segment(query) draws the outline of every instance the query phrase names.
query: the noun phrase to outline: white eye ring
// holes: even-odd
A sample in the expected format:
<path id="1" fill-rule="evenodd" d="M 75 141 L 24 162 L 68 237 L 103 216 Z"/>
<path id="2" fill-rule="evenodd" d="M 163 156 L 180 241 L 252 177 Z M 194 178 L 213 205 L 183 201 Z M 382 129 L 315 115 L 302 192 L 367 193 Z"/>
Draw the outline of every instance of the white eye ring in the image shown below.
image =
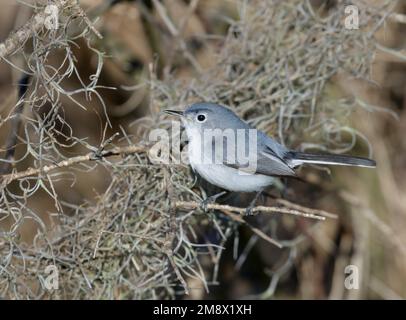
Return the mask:
<path id="1" fill-rule="evenodd" d="M 207 116 L 204 114 L 201 113 L 197 115 L 196 118 L 197 122 L 202 123 L 203 123 L 207 120 Z"/>

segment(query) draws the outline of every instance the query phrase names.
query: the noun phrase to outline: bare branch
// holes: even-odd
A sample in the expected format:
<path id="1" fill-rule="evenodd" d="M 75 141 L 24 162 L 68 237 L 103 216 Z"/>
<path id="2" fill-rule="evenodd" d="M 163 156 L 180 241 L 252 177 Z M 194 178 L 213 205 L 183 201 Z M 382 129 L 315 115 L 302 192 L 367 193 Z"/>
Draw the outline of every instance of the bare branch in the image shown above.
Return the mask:
<path id="1" fill-rule="evenodd" d="M 244 220 L 242 215 L 246 213 L 246 208 L 236 207 L 227 205 L 215 204 L 208 204 L 207 207 L 209 209 L 213 209 L 218 210 L 222 212 L 228 216 L 233 220 L 241 224 L 247 225 L 253 232 L 261 238 L 274 245 L 281 249 L 284 245 L 266 235 L 263 231 L 259 229 L 254 227 Z M 262 206 L 257 206 L 252 209 L 252 213 L 264 212 L 269 213 L 273 213 L 288 214 L 318 220 L 324 221 L 327 217 L 319 215 L 321 213 L 327 215 L 325 216 L 334 217 L 335 216 L 324 211 L 311 209 L 299 206 L 303 211 L 296 210 L 287 208 Z M 176 208 L 188 210 L 197 209 L 201 207 L 200 203 L 193 201 L 178 201 L 174 204 Z M 283 204 L 290 204 L 288 201 Z M 311 211 L 313 210 L 313 214 Z"/>
<path id="2" fill-rule="evenodd" d="M 4 42 L 0 43 L 0 58 L 5 58 L 15 53 L 24 45 L 26 41 L 39 32 L 46 26 L 46 22 L 49 17 L 49 13 L 47 13 L 45 7 L 44 10 L 34 15 L 30 20 L 17 30 L 9 35 L 9 36 Z M 53 3 L 56 7 L 60 16 L 67 10 L 71 10 L 76 15 L 82 17 L 85 22 L 91 30 L 95 33 L 97 37 L 102 38 L 101 34 L 95 29 L 91 22 L 77 2 L 77 0 L 58 0 Z"/>
<path id="3" fill-rule="evenodd" d="M 100 153 L 91 152 L 85 155 L 73 157 L 62 161 L 56 164 L 51 165 L 47 165 L 41 168 L 30 168 L 24 171 L 0 176 L 0 182 L 2 187 L 4 187 L 13 181 L 19 179 L 40 174 L 47 174 L 51 171 L 65 167 L 67 167 L 84 162 L 97 160 L 103 158 L 114 156 L 131 154 L 138 153 L 142 153 L 147 151 L 147 147 L 143 146 L 135 146 L 118 147 L 108 150 L 101 151 Z"/>
<path id="4" fill-rule="evenodd" d="M 254 213 L 262 212 L 271 213 L 281 213 L 293 215 L 323 221 L 327 218 L 317 214 L 286 208 L 277 207 L 273 206 L 272 207 L 264 206 L 255 206 L 252 211 Z M 209 209 L 213 209 L 223 211 L 233 212 L 243 214 L 246 212 L 246 208 L 236 207 L 231 206 L 227 205 L 213 204 L 208 204 L 207 207 Z M 196 209 L 201 206 L 198 202 L 192 201 L 189 202 L 185 201 L 178 201 L 174 204 L 177 208 L 188 209 Z M 312 210 L 311 208 L 306 210 Z M 314 211 L 317 212 L 317 210 Z"/>

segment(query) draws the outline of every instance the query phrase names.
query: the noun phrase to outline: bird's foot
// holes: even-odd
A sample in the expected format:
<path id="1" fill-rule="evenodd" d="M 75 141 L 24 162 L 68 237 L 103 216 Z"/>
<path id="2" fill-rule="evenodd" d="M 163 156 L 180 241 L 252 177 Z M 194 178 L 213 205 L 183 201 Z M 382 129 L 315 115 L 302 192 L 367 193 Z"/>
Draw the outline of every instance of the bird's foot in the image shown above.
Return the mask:
<path id="1" fill-rule="evenodd" d="M 227 193 L 228 192 L 224 191 L 217 194 L 210 196 L 205 199 L 201 201 L 200 206 L 203 211 L 206 212 L 208 211 L 208 205 L 211 204 L 215 203 L 216 200 L 220 197 Z"/>
<path id="2" fill-rule="evenodd" d="M 248 207 L 245 210 L 245 216 L 249 216 L 253 215 L 254 211 L 253 210 L 255 206 L 258 199 L 263 191 L 263 189 L 262 189 L 258 191 L 253 199 L 250 203 Z"/>
<path id="3" fill-rule="evenodd" d="M 246 216 L 250 216 L 254 215 L 253 208 L 254 210 L 255 204 L 256 203 L 251 203 L 245 210 L 245 211 L 244 215 Z"/>

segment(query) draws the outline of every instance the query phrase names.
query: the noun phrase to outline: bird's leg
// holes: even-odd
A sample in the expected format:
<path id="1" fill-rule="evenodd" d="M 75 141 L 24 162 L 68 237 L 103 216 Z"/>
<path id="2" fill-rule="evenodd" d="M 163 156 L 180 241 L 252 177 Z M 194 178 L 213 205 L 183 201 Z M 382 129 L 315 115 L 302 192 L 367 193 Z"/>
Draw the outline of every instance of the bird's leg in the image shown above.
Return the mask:
<path id="1" fill-rule="evenodd" d="M 281 187 L 279 188 L 280 194 L 282 199 L 286 199 L 288 194 L 287 179 L 286 177 L 282 183 Z"/>
<path id="2" fill-rule="evenodd" d="M 227 193 L 227 191 L 223 191 L 219 193 L 208 197 L 205 199 L 201 201 L 201 207 L 203 210 L 203 211 L 207 212 L 207 208 L 209 204 L 214 203 L 220 197 Z"/>
<path id="3" fill-rule="evenodd" d="M 262 194 L 263 190 L 264 189 L 262 189 L 258 191 L 253 199 L 250 203 L 248 207 L 247 207 L 245 211 L 245 215 L 248 216 L 253 214 L 253 208 L 254 208 L 257 201 L 261 194 Z"/>

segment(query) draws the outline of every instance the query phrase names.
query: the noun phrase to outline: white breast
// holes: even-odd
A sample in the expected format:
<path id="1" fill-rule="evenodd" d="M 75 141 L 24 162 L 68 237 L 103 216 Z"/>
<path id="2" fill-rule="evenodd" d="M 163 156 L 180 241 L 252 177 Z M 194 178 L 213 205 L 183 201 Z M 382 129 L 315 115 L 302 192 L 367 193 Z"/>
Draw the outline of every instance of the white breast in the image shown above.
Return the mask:
<path id="1" fill-rule="evenodd" d="M 192 164 L 193 169 L 199 173 L 204 179 L 217 186 L 230 191 L 243 192 L 249 192 L 258 191 L 262 189 L 267 186 L 271 185 L 273 181 L 272 177 L 259 174 L 242 174 L 236 169 L 222 165 L 210 164 L 212 165 L 200 164 Z"/>
<path id="2" fill-rule="evenodd" d="M 204 153 L 201 153 L 200 148 L 193 148 L 199 145 L 193 141 L 193 138 L 189 140 L 188 150 L 189 162 L 193 169 L 206 180 L 212 184 L 230 191 L 241 192 L 249 192 L 258 191 L 272 184 L 275 178 L 269 176 L 258 174 L 249 174 L 241 172 L 237 169 L 221 164 L 214 164 L 209 161 L 204 161 Z"/>

